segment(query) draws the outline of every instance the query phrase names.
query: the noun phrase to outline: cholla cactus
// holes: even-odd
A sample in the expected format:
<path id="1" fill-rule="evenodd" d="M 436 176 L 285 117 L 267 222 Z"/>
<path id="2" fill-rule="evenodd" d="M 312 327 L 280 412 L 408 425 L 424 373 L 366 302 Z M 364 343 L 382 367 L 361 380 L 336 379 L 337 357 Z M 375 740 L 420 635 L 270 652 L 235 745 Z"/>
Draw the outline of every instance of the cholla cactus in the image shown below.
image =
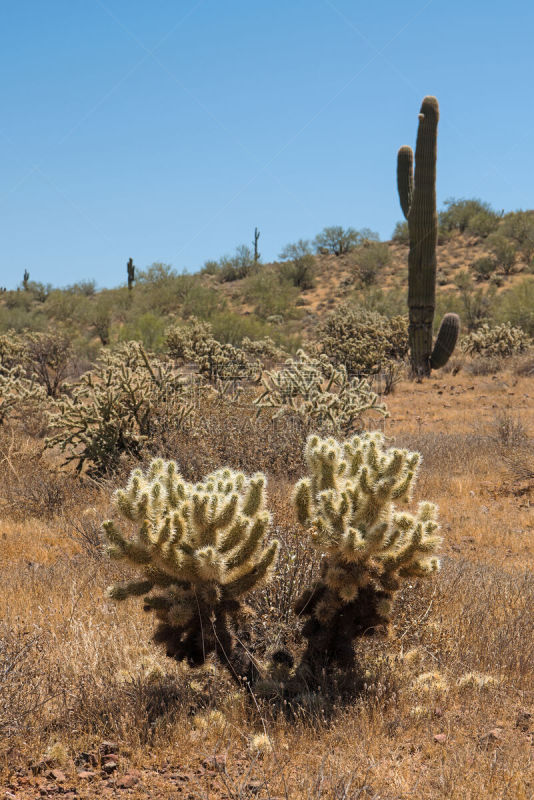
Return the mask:
<path id="1" fill-rule="evenodd" d="M 4 424 L 8 418 L 28 414 L 29 406 L 33 403 L 38 405 L 46 402 L 46 394 L 43 388 L 31 380 L 25 379 L 24 370 L 20 367 L 5 368 L 0 365 L 0 425 Z"/>
<path id="2" fill-rule="evenodd" d="M 177 428 L 183 425 L 192 412 L 184 377 L 162 361 L 148 355 L 138 342 L 129 342 L 121 346 L 114 352 L 103 352 L 94 371 L 86 373 L 72 390 L 71 396 L 59 399 L 50 415 L 50 423 L 55 432 L 46 442 L 47 447 L 57 446 L 67 454 L 66 462 L 77 461 L 78 472 L 87 461 L 92 474 L 101 475 L 115 468 L 123 452 L 138 457 L 146 441 L 158 435 L 164 436 L 169 427 Z"/>
<path id="3" fill-rule="evenodd" d="M 251 359 L 246 351 L 229 344 L 222 344 L 213 337 L 211 324 L 194 319 L 186 326 L 173 326 L 166 331 L 166 342 L 169 354 L 174 358 L 182 361 L 196 363 L 199 372 L 224 395 L 232 383 L 241 380 L 258 380 L 261 373 L 261 363 L 256 359 Z"/>
<path id="4" fill-rule="evenodd" d="M 353 640 L 389 622 L 393 596 L 400 586 L 402 578 L 429 576 L 440 568 L 435 553 L 441 540 L 437 533 L 436 507 L 430 502 L 421 502 L 415 515 L 396 508 L 395 503 L 409 502 L 421 455 L 404 450 L 384 448 L 384 436 L 372 431 L 340 443 L 331 438 L 322 439 L 315 435 L 308 438 L 305 452 L 310 475 L 295 486 L 294 500 L 299 522 L 308 529 L 312 544 L 323 556 L 320 580 L 297 600 L 296 613 L 308 616 L 303 632 L 309 643 L 300 668 L 301 675 L 307 679 L 317 677 L 321 669 L 335 662 L 346 667 L 353 662 Z"/>
<path id="5" fill-rule="evenodd" d="M 381 372 L 390 361 L 401 361 L 406 358 L 408 351 L 408 324 L 405 317 L 397 316 L 390 319 L 376 312 L 368 311 L 362 308 L 352 308 L 344 306 L 330 315 L 319 329 L 319 341 L 321 348 L 333 363 L 345 366 L 350 375 L 370 376 Z"/>
<path id="6" fill-rule="evenodd" d="M 507 357 L 519 354 L 529 349 L 532 343 L 530 338 L 522 328 L 512 326 L 510 321 L 502 324 L 491 327 L 487 324 L 483 324 L 479 329 L 466 336 L 461 345 L 464 352 L 469 355 L 480 355 L 492 357 Z"/>
<path id="7" fill-rule="evenodd" d="M 362 418 L 368 412 L 372 411 L 383 416 L 387 416 L 387 410 L 365 380 L 356 378 L 349 379 L 345 366 L 334 367 L 324 354 L 315 360 L 300 349 L 295 359 L 287 359 L 285 367 L 281 370 L 267 372 L 262 379 L 264 391 L 254 402 L 258 409 L 258 414 L 264 409 L 275 409 L 274 418 L 293 412 L 304 420 L 337 433 L 341 431 L 345 433 L 362 427 Z"/>
<path id="8" fill-rule="evenodd" d="M 115 496 L 117 509 L 123 517 L 139 526 L 133 538 L 125 537 L 111 520 L 103 525 L 109 544 L 109 554 L 115 558 L 124 558 L 142 571 L 142 579 L 110 587 L 109 595 L 119 601 L 131 596 L 144 596 L 144 610 L 154 610 L 159 622 L 154 639 L 167 645 L 167 655 L 193 665 L 202 665 L 209 653 L 215 653 L 237 681 L 252 681 L 255 666 L 242 645 L 243 637 L 235 635 L 248 611 L 242 602 L 245 595 L 268 580 L 276 560 L 279 541 L 266 542 L 272 516 L 266 509 L 266 477 L 259 472 L 248 479 L 243 473 L 222 469 L 211 474 L 198 484 L 188 483 L 182 478 L 174 461 L 154 460 L 145 475 L 141 470 L 133 470 L 125 490 L 119 490 Z"/>

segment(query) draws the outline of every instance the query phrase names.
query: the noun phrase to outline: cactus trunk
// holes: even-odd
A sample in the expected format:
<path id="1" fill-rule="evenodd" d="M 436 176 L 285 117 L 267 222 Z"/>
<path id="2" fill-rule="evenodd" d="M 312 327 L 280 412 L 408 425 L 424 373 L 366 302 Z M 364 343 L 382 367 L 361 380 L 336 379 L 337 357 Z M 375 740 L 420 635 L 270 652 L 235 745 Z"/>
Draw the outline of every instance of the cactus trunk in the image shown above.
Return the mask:
<path id="1" fill-rule="evenodd" d="M 401 147 L 398 154 L 397 181 L 401 206 L 408 222 L 409 234 L 408 278 L 409 334 L 412 374 L 417 377 L 428 376 L 432 368 L 444 365 L 453 351 L 459 331 L 459 318 L 453 314 L 447 315 L 447 322 L 442 337 L 438 336 L 439 358 L 433 349 L 433 326 L 435 307 L 437 258 L 436 253 L 438 222 L 436 203 L 437 128 L 439 117 L 439 107 L 436 97 L 424 97 L 420 113 L 415 158 L 415 174 L 413 167 L 413 153 L 409 146 Z M 447 338 L 444 348 L 442 338 Z"/>

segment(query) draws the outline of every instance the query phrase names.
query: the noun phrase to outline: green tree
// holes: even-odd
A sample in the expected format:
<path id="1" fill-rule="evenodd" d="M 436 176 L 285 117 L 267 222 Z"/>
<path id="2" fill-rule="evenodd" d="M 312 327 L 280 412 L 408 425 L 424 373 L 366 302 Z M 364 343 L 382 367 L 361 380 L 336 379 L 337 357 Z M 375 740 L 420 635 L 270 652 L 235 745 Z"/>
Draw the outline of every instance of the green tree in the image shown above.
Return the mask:
<path id="1" fill-rule="evenodd" d="M 318 253 L 327 253 L 339 256 L 349 252 L 355 248 L 361 241 L 360 233 L 355 229 L 350 227 L 345 229 L 341 226 L 330 226 L 325 228 L 314 238 L 314 244 Z"/>

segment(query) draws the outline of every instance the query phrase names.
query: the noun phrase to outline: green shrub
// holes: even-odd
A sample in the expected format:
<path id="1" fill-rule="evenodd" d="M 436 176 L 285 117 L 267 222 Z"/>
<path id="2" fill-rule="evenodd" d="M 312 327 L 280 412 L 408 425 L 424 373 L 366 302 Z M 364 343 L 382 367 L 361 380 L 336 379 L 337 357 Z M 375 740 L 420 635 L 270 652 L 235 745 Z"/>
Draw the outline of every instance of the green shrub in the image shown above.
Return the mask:
<path id="1" fill-rule="evenodd" d="M 499 322 L 509 322 L 516 327 L 520 327 L 530 336 L 534 338 L 534 278 L 528 276 L 496 297 L 494 312 L 495 319 Z"/>
<path id="2" fill-rule="evenodd" d="M 356 247 L 361 241 L 361 237 L 358 231 L 350 227 L 345 229 L 341 226 L 330 226 L 323 229 L 314 239 L 314 245 L 318 253 L 332 254 L 338 256 L 348 253 Z"/>
<path id="3" fill-rule="evenodd" d="M 488 247 L 494 256 L 497 264 L 507 276 L 514 272 L 517 255 L 517 250 L 514 244 L 505 236 L 501 232 L 497 232 L 490 235 L 487 241 Z"/>
<path id="4" fill-rule="evenodd" d="M 353 261 L 356 275 L 364 286 L 369 286 L 377 282 L 380 272 L 391 263 L 391 256 L 389 247 L 387 243 L 379 242 L 369 242 L 357 248 L 353 254 Z"/>
<path id="5" fill-rule="evenodd" d="M 489 204 L 478 199 L 462 199 L 458 200 L 451 198 L 444 202 L 445 209 L 439 213 L 439 225 L 443 230 L 451 232 L 456 231 L 463 233 L 468 230 L 471 224 L 477 225 L 476 219 L 478 219 L 478 224 L 483 226 L 482 219 L 488 224 L 491 219 L 497 227 L 499 217 Z M 475 233 L 474 229 L 471 232 Z"/>
<path id="6" fill-rule="evenodd" d="M 254 255 L 251 249 L 246 245 L 241 245 L 236 248 L 234 256 L 223 256 L 219 261 L 218 277 L 221 282 L 230 282 L 247 277 L 259 263 L 254 261 Z"/>
<path id="7" fill-rule="evenodd" d="M 498 229 L 499 221 L 499 217 L 493 212 L 485 211 L 481 211 L 470 217 L 467 226 L 467 232 L 481 238 L 485 238 Z"/>
<path id="8" fill-rule="evenodd" d="M 271 269 L 265 269 L 249 278 L 245 290 L 245 295 L 248 301 L 253 304 L 255 313 L 262 319 L 267 320 L 271 317 L 275 316 L 283 318 L 297 315 L 296 300 L 300 291 L 279 273 Z"/>
<path id="9" fill-rule="evenodd" d="M 534 211 L 519 211 L 510 213 L 505 216 L 499 226 L 498 231 L 500 235 L 509 239 L 514 246 L 521 254 L 525 263 L 529 265 L 534 255 Z"/>
<path id="10" fill-rule="evenodd" d="M 164 334 L 167 322 L 163 317 L 156 315 L 149 310 L 143 314 L 136 316 L 134 320 L 126 323 L 122 328 L 120 332 L 120 341 L 141 341 L 144 347 L 153 352 L 161 351 L 164 345 Z"/>
<path id="11" fill-rule="evenodd" d="M 392 240 L 397 243 L 407 245 L 409 244 L 409 230 L 407 221 L 404 220 L 397 222 L 394 230 L 392 236 Z"/>
<path id="12" fill-rule="evenodd" d="M 488 280 L 492 274 L 494 274 L 497 264 L 495 260 L 488 256 L 484 256 L 475 260 L 472 265 L 472 269 L 478 280 Z"/>
<path id="13" fill-rule="evenodd" d="M 298 242 L 286 245 L 280 254 L 280 258 L 287 262 L 281 266 L 280 273 L 283 279 L 299 289 L 303 291 L 313 288 L 315 284 L 315 259 L 312 254 L 309 241 L 300 239 Z"/>

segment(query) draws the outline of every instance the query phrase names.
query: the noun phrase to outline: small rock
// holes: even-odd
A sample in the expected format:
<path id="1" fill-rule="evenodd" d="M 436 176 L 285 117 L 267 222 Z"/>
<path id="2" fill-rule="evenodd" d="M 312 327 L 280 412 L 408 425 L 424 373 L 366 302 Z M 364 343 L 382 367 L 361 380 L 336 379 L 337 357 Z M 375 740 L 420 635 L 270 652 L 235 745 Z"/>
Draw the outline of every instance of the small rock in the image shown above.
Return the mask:
<path id="1" fill-rule="evenodd" d="M 82 770 L 77 773 L 79 778 L 87 780 L 91 779 L 95 777 L 95 773 L 94 771 L 86 770 Z"/>
<path id="2" fill-rule="evenodd" d="M 447 737 L 446 734 L 440 733 L 436 734 L 434 734 L 433 738 L 434 742 L 438 743 L 443 744 L 447 741 Z"/>
<path id="3" fill-rule="evenodd" d="M 117 762 L 112 760 L 108 760 L 103 764 L 102 769 L 106 774 L 110 774 L 114 772 L 118 767 L 118 763 Z"/>
<path id="4" fill-rule="evenodd" d="M 6 791 L 4 794 L 4 799 L 7 800 L 17 800 L 15 795 L 10 792 L 11 791 Z"/>
<path id="5" fill-rule="evenodd" d="M 249 791 L 255 794 L 259 792 L 264 784 L 261 781 L 257 780 L 252 780 L 248 782 L 246 786 Z"/>
<path id="6" fill-rule="evenodd" d="M 119 747 L 118 743 L 113 741 L 104 740 L 100 743 L 99 750 L 101 755 L 109 755 L 118 751 Z"/>
<path id="7" fill-rule="evenodd" d="M 66 777 L 64 773 L 59 769 L 52 769 L 49 774 L 49 777 L 53 778 L 56 782 L 61 783 L 65 782 L 66 781 Z"/>
<path id="8" fill-rule="evenodd" d="M 123 776 L 117 781 L 117 785 L 119 788 L 126 789 L 132 788 L 139 782 L 139 778 L 134 774 L 128 773 Z"/>

